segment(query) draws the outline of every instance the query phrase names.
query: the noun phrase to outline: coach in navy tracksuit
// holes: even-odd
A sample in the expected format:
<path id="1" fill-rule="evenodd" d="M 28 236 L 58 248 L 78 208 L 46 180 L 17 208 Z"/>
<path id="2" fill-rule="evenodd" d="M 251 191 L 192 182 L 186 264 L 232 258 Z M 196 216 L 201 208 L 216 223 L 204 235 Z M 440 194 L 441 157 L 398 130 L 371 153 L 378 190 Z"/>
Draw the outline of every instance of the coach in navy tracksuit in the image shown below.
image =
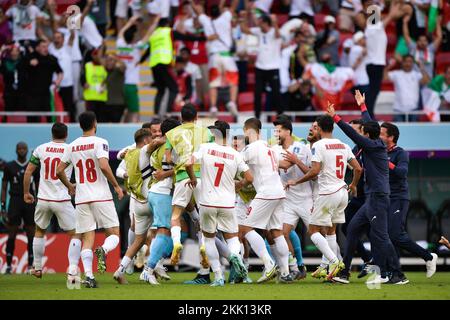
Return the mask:
<path id="1" fill-rule="evenodd" d="M 365 201 L 364 186 L 364 174 L 363 172 L 357 186 L 357 195 L 352 197 L 347 206 L 345 210 L 345 223 L 342 227 L 342 231 L 347 237 L 347 229 L 350 222 L 356 213 L 363 205 Z M 365 265 L 369 264 L 372 259 L 371 253 L 367 250 L 365 248 L 362 241 L 359 239 L 356 248 L 356 252 L 363 260 Z M 362 159 L 362 150 L 356 145 L 352 150 L 352 151 L 360 165 L 363 166 Z M 362 123 L 363 123 L 361 119 L 357 119 L 349 122 L 349 123 L 354 129 L 360 133 L 362 132 Z M 362 277 L 366 275 L 365 268 L 363 269 L 358 277 Z"/>
<path id="2" fill-rule="evenodd" d="M 406 230 L 406 224 L 410 198 L 407 177 L 408 173 L 409 159 L 408 153 L 403 149 L 396 145 L 400 134 L 397 126 L 391 123 L 386 122 L 381 125 L 381 130 L 380 137 L 387 147 L 389 162 L 390 203 L 388 218 L 388 229 L 390 238 L 393 244 L 399 249 L 403 249 L 421 258 L 426 261 L 427 273 L 427 277 L 431 277 L 435 273 L 436 269 L 437 255 L 428 251 L 420 246 L 410 238 Z"/>
<path id="3" fill-rule="evenodd" d="M 365 178 L 365 193 L 366 199 L 364 205 L 358 210 L 348 226 L 344 260 L 345 268 L 335 280 L 344 283 L 348 283 L 349 273 L 354 252 L 358 241 L 363 231 L 369 226 L 370 228 L 370 234 L 371 248 L 375 263 L 380 267 L 382 277 L 391 283 L 400 284 L 407 283 L 408 281 L 401 271 L 398 257 L 395 249 L 388 235 L 388 225 L 387 221 L 388 217 L 389 201 L 389 173 L 387 152 L 385 144 L 379 137 L 380 133 L 380 127 L 377 122 L 371 121 L 364 102 L 364 97 L 357 91 L 356 98 L 358 103 L 361 107 L 363 121 L 363 135 L 361 135 L 348 124 L 343 121 L 335 112 L 331 105 L 328 110 L 328 114 L 333 117 L 337 124 L 349 138 L 353 140 L 362 150 L 362 155 Z M 392 272 L 390 279 L 387 280 L 388 266 Z"/>

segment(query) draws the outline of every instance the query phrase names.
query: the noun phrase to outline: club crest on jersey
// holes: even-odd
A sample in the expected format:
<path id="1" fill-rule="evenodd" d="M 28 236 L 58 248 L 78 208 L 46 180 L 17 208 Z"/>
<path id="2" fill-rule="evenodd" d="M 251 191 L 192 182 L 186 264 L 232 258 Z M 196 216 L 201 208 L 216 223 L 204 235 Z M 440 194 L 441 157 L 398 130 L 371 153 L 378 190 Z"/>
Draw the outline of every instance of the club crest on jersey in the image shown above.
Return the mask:
<path id="1" fill-rule="evenodd" d="M 298 147 L 294 147 L 293 152 L 293 153 L 298 154 L 300 152 L 300 148 Z"/>
<path id="2" fill-rule="evenodd" d="M 312 155 L 315 155 L 315 148 L 312 148 L 311 151 Z"/>
<path id="3" fill-rule="evenodd" d="M 103 150 L 107 152 L 109 151 L 109 148 L 107 144 L 103 144 Z"/>

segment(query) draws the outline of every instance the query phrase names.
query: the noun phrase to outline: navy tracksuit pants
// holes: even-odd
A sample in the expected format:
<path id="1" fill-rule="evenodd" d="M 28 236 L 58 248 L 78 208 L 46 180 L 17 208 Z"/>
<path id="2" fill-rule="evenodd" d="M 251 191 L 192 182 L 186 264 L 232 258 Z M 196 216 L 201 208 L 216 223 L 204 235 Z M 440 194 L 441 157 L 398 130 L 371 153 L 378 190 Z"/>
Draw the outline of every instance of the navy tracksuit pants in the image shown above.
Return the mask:
<path id="1" fill-rule="evenodd" d="M 348 226 L 350 222 L 353 218 L 358 210 L 364 205 L 365 199 L 361 198 L 353 197 L 348 204 L 345 210 L 345 218 L 346 222 L 342 227 L 342 231 L 346 237 L 347 233 Z M 371 253 L 367 250 L 365 248 L 362 241 L 359 238 L 356 247 L 356 252 L 362 259 L 365 263 L 369 262 L 372 258 Z M 368 228 L 363 232 L 368 234 L 369 231 Z"/>
<path id="2" fill-rule="evenodd" d="M 406 224 L 409 206 L 409 200 L 391 199 L 390 204 L 388 216 L 388 228 L 389 236 L 392 242 L 396 248 L 405 250 L 414 255 L 415 256 L 420 257 L 426 261 L 433 259 L 429 251 L 423 248 L 411 239 L 409 235 L 406 230 Z"/>
<path id="3" fill-rule="evenodd" d="M 400 266 L 398 257 L 395 249 L 389 237 L 388 230 L 388 222 L 389 196 L 385 194 L 371 193 L 366 196 L 366 200 L 363 206 L 358 210 L 353 218 L 350 222 L 347 229 L 347 237 L 345 245 L 345 254 L 344 258 L 345 268 L 344 272 L 349 272 L 354 251 L 361 236 L 365 230 L 369 227 L 370 231 L 369 235 L 371 244 L 371 249 L 375 264 L 379 266 L 381 271 L 381 276 L 387 276 L 388 268 L 394 273 L 400 273 Z"/>

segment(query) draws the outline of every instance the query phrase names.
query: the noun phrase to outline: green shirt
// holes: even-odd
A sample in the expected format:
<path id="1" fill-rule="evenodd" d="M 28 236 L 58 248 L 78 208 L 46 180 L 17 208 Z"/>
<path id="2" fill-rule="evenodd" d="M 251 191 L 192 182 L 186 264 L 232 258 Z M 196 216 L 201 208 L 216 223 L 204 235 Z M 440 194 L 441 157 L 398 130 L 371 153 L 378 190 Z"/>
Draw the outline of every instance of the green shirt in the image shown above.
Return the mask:
<path id="1" fill-rule="evenodd" d="M 429 84 L 428 87 L 434 91 L 440 94 L 446 91 L 446 89 L 447 91 L 449 86 L 445 83 L 445 79 L 444 75 L 436 75 Z"/>

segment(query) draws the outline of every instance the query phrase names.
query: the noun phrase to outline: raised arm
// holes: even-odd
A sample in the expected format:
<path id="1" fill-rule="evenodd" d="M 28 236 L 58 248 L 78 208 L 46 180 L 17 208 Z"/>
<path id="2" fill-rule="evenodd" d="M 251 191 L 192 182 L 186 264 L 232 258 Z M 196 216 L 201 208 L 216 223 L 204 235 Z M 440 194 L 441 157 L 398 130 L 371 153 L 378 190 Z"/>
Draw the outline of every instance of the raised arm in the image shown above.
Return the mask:
<path id="1" fill-rule="evenodd" d="M 357 103 L 361 110 L 362 114 L 362 119 L 365 121 L 372 121 L 372 119 L 367 109 L 365 102 L 365 94 L 362 95 L 359 90 L 356 90 L 355 95 L 355 99 Z"/>
<path id="2" fill-rule="evenodd" d="M 124 27 L 120 30 L 118 34 L 118 38 L 123 39 L 124 37 L 125 32 L 132 26 L 134 25 L 139 18 L 139 16 L 135 15 L 136 16 L 131 17 L 127 22 Z"/>
<path id="3" fill-rule="evenodd" d="M 143 41 L 147 41 L 153 33 L 157 27 L 160 20 L 160 16 L 158 15 L 156 15 L 156 16 L 150 25 L 147 31 L 144 36 L 141 40 Z"/>
<path id="4" fill-rule="evenodd" d="M 440 15 L 437 19 L 436 30 L 436 35 L 433 41 L 433 43 L 435 51 L 438 51 L 440 45 L 443 37 L 441 21 L 442 21 L 441 17 Z"/>
<path id="5" fill-rule="evenodd" d="M 340 118 L 340 116 L 335 113 L 334 105 L 330 104 L 329 105 L 327 110 L 327 114 L 332 117 L 334 121 L 349 138 L 355 143 L 362 148 L 370 148 L 374 146 L 374 144 L 372 140 L 361 135 L 348 124 Z"/>
<path id="6" fill-rule="evenodd" d="M 275 36 L 277 39 L 281 37 L 278 24 L 277 16 L 274 14 L 270 15 L 270 16 L 272 23 L 272 25 L 275 31 Z"/>
<path id="7" fill-rule="evenodd" d="M 412 39 L 411 39 L 408 25 L 411 18 L 411 16 L 407 14 L 403 17 L 402 22 L 402 29 L 404 38 L 408 46 L 411 45 L 412 41 Z"/>

